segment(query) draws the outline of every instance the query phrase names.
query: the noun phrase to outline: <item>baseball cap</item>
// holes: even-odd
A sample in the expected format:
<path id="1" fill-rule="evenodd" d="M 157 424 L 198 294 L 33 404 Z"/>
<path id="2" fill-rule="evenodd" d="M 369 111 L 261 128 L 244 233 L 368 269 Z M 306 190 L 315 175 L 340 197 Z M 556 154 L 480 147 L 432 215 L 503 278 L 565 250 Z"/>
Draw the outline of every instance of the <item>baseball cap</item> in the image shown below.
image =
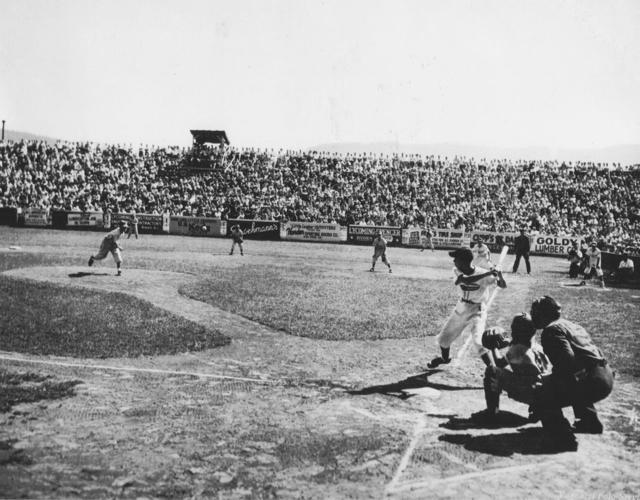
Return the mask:
<path id="1" fill-rule="evenodd" d="M 449 252 L 449 256 L 453 258 L 457 258 L 463 261 L 471 262 L 474 258 L 473 253 L 470 248 L 462 247 Z"/>
<path id="2" fill-rule="evenodd" d="M 536 309 L 543 314 L 559 314 L 561 310 L 561 304 L 553 298 L 549 296 L 544 296 L 532 302 L 532 310 Z"/>

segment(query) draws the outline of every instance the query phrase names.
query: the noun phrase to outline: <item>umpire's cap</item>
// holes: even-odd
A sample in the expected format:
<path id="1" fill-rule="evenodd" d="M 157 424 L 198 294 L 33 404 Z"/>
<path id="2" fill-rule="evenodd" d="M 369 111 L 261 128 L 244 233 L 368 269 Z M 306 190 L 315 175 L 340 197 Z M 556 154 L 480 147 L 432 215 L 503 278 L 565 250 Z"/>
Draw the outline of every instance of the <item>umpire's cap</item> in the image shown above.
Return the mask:
<path id="1" fill-rule="evenodd" d="M 534 322 L 537 327 L 543 327 L 560 317 L 561 305 L 553 298 L 549 296 L 543 296 L 543 297 L 533 301 L 531 308 L 531 316 Z"/>
<path id="2" fill-rule="evenodd" d="M 471 262 L 474 258 L 472 250 L 470 248 L 462 247 L 449 252 L 449 256 L 455 259 L 459 259 L 459 260 L 467 262 Z"/>

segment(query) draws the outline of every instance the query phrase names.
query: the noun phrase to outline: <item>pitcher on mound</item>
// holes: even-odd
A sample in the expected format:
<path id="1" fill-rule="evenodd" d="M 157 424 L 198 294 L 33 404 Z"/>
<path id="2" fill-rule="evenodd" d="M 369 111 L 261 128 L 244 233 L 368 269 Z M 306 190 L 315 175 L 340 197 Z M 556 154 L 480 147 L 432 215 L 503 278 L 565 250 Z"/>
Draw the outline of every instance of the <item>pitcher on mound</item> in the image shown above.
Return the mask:
<path id="1" fill-rule="evenodd" d="M 486 323 L 488 310 L 487 305 L 495 287 L 506 288 L 506 283 L 499 268 L 489 270 L 471 265 L 474 258 L 472 250 L 465 247 L 449 252 L 449 254 L 454 260 L 455 285 L 460 286 L 462 296 L 436 339 L 442 354 L 429 362 L 427 366 L 432 369 L 444 364 L 451 363 L 450 348 L 452 344 L 466 329 L 470 328 L 473 341 L 477 351 L 487 366 L 493 363 L 490 351 L 482 346 L 482 336 Z"/>
<path id="2" fill-rule="evenodd" d="M 118 241 L 122 236 L 122 235 L 127 233 L 128 225 L 126 221 L 121 220 L 117 228 L 109 232 L 103 239 L 99 250 L 97 254 L 90 256 L 88 263 L 89 268 L 93 265 L 96 260 L 102 260 L 110 253 L 111 253 L 116 264 L 117 270 L 117 276 L 121 276 L 122 273 L 121 268 L 122 261 L 121 248 Z"/>

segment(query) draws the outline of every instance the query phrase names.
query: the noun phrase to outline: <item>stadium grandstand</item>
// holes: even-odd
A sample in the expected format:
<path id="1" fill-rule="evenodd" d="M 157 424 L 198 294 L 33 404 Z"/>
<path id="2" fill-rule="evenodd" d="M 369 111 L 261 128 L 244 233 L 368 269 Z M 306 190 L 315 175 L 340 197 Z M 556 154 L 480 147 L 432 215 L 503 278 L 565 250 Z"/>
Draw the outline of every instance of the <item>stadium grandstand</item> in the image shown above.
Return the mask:
<path id="1" fill-rule="evenodd" d="M 0 207 L 35 207 L 54 210 L 129 212 L 214 217 L 231 220 L 236 218 L 398 226 L 423 225 L 442 228 L 462 228 L 466 230 L 513 231 L 523 226 L 532 231 L 597 239 L 602 249 L 640 248 L 640 165 L 607 165 L 578 162 L 492 160 L 409 155 L 338 154 L 308 151 L 264 150 L 231 147 L 224 131 L 194 131 L 192 148 L 142 146 L 138 148 L 88 143 L 25 141 L 10 141 L 0 144 Z"/>

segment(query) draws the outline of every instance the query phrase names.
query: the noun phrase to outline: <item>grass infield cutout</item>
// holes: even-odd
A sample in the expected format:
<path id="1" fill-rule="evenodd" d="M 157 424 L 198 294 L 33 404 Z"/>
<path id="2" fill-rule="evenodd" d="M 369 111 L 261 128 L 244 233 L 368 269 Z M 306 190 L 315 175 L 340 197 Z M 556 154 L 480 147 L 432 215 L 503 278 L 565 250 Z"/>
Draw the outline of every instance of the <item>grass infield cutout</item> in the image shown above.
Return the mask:
<path id="1" fill-rule="evenodd" d="M 131 357 L 146 355 L 176 354 L 181 352 L 202 350 L 228 344 L 231 340 L 219 332 L 167 312 L 147 302 L 122 293 L 106 292 L 71 288 L 47 283 L 39 283 L 0 278 L 0 308 L 4 312 L 0 317 L 0 340 L 3 350 L 40 355 L 53 355 L 88 358 Z"/>

